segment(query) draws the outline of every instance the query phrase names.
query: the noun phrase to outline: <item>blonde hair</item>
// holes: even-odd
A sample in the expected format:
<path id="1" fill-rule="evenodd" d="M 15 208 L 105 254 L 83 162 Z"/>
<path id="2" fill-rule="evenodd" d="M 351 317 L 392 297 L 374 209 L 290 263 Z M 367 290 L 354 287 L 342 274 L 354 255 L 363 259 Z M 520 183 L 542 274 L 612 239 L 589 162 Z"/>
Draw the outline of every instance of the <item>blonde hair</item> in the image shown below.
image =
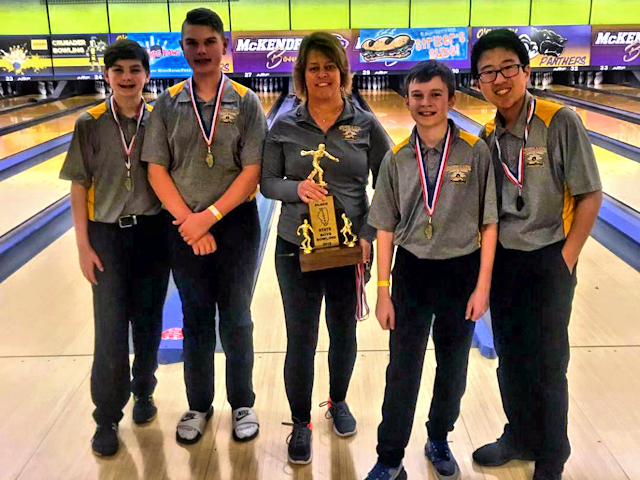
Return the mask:
<path id="1" fill-rule="evenodd" d="M 294 67 L 293 73 L 294 89 L 299 98 L 303 100 L 307 100 L 307 90 L 305 78 L 305 74 L 308 56 L 313 51 L 319 51 L 336 64 L 340 72 L 340 87 L 343 97 L 351 92 L 351 76 L 349 62 L 344 48 L 336 36 L 328 32 L 323 31 L 319 31 L 306 35 L 302 40 Z"/>

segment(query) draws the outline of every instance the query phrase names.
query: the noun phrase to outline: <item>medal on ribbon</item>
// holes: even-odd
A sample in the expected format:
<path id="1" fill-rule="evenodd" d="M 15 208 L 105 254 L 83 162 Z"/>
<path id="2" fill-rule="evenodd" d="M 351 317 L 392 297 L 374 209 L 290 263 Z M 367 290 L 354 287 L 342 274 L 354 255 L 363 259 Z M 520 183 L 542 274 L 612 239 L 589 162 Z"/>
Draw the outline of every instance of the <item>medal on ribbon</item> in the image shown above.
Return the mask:
<path id="1" fill-rule="evenodd" d="M 198 107 L 195 95 L 195 90 L 193 82 L 193 77 L 189 77 L 189 92 L 194 112 L 199 125 L 202 136 L 207 146 L 207 153 L 205 161 L 209 168 L 212 168 L 214 164 L 214 159 L 211 146 L 212 146 L 214 140 L 220 108 L 222 101 L 222 94 L 225 82 L 225 77 L 221 73 L 221 77 L 216 95 L 214 110 L 210 127 L 207 127 Z"/>
<path id="2" fill-rule="evenodd" d="M 432 187 L 428 180 L 428 175 L 422 155 L 421 141 L 416 129 L 415 138 L 415 154 L 421 181 L 424 202 L 428 218 L 428 222 L 425 228 L 424 234 L 427 240 L 433 239 L 434 229 L 432 222 L 432 218 L 435 212 L 438 200 L 441 192 L 446 166 L 451 149 L 452 139 L 452 128 L 448 125 L 444 143 L 443 150 L 440 156 L 438 171 L 435 183 Z"/>
<path id="3" fill-rule="evenodd" d="M 146 103 L 143 98 L 141 104 L 138 114 L 136 129 L 134 134 L 129 142 L 127 142 L 117 114 L 116 105 L 113 94 L 110 98 L 111 111 L 114 119 L 119 129 L 121 142 L 126 156 L 125 160 L 126 176 L 125 182 L 124 184 L 127 191 L 131 191 L 133 187 L 131 172 L 132 165 L 131 160 L 131 156 L 144 113 L 144 109 L 146 108 Z"/>
<path id="4" fill-rule="evenodd" d="M 503 160 L 500 143 L 496 136 L 496 145 L 500 162 L 507 177 L 518 189 L 518 196 L 516 200 L 516 207 L 517 211 L 521 211 L 524 207 L 524 200 L 522 196 L 522 191 L 524 179 L 524 151 L 528 137 L 531 123 L 535 110 L 536 99 L 532 98 L 527 114 L 525 130 L 524 131 L 524 138 L 522 146 L 520 150 L 516 167 L 516 172 L 512 172 L 508 165 Z"/>

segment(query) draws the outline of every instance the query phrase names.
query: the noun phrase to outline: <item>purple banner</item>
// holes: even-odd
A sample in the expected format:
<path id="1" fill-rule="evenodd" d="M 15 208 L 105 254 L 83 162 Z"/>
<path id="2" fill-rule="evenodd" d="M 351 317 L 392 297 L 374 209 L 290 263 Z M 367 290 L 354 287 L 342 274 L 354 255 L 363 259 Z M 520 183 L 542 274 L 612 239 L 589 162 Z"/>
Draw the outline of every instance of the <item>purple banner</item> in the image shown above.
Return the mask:
<path id="1" fill-rule="evenodd" d="M 234 72 L 272 73 L 292 73 L 294 64 L 296 60 L 300 44 L 304 36 L 313 31 L 264 31 L 260 32 L 250 31 L 232 32 L 232 49 Z M 349 49 L 351 42 L 351 30 L 346 30 L 331 31 L 341 42 L 345 49 Z"/>
<path id="2" fill-rule="evenodd" d="M 622 67 L 626 68 L 633 67 L 640 67 L 640 25 L 598 25 L 592 27 L 591 48 L 591 64 L 595 66 Z"/>
<path id="3" fill-rule="evenodd" d="M 590 47 L 591 25 L 578 25 L 576 26 L 524 26 L 502 27 L 473 27 L 472 32 L 472 46 L 482 35 L 499 28 L 506 28 L 513 31 L 517 34 L 528 49 L 531 67 L 566 69 L 590 66 Z"/>

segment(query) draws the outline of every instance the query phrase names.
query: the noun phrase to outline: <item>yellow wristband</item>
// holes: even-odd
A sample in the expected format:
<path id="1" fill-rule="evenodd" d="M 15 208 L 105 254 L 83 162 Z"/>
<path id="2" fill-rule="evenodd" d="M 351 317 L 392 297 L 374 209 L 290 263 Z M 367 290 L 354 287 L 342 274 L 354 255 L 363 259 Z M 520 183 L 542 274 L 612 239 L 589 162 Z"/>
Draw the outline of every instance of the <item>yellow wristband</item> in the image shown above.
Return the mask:
<path id="1" fill-rule="evenodd" d="M 212 206 L 208 207 L 208 210 L 211 211 L 218 221 L 222 219 L 223 217 L 223 216 L 215 206 L 216 205 L 210 205 Z"/>
<path id="2" fill-rule="evenodd" d="M 390 285 L 390 281 L 386 280 L 388 281 L 378 281 L 377 284 L 378 287 L 389 287 Z"/>

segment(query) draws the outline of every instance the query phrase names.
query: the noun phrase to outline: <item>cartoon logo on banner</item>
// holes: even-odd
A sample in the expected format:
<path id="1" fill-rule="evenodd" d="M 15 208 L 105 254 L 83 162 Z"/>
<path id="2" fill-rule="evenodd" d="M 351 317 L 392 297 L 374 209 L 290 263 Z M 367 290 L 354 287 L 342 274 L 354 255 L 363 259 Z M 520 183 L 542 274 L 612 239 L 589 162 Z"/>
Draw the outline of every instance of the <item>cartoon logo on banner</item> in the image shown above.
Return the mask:
<path id="1" fill-rule="evenodd" d="M 251 72 L 291 72 L 294 64 L 297 59 L 297 53 L 304 36 L 312 31 L 275 31 L 271 32 L 243 32 L 233 33 L 233 52 L 236 71 Z M 350 44 L 350 31 L 345 31 L 331 32 L 341 43 L 346 50 Z"/>
<path id="2" fill-rule="evenodd" d="M 637 25 L 599 25 L 592 27 L 592 39 L 591 46 L 592 64 L 599 66 L 608 66 L 624 68 L 635 66 L 640 66 L 640 27 Z"/>
<path id="3" fill-rule="evenodd" d="M 92 35 L 56 35 L 52 36 L 51 40 L 53 63 L 56 70 L 56 75 L 79 75 L 89 73 L 100 74 L 102 67 L 101 60 L 107 47 L 108 39 L 108 34 L 94 34 Z"/>
<path id="4" fill-rule="evenodd" d="M 180 46 L 181 32 L 155 32 L 153 33 L 128 33 L 127 38 L 135 41 L 147 49 L 150 57 L 150 63 L 151 73 L 153 77 L 169 77 L 173 76 L 184 77 L 190 76 L 192 72 L 185 58 Z M 223 57 L 221 63 L 221 68 L 223 73 L 233 73 L 233 62 L 229 51 Z M 224 35 L 229 36 L 228 32 Z"/>
<path id="5" fill-rule="evenodd" d="M 6 37 L 0 37 L 0 73 L 12 75 L 30 75 L 38 72 L 45 73 L 51 73 L 52 66 L 50 56 L 48 38 L 15 37 L 8 36 Z M 37 51 L 42 53 L 35 53 Z"/>
<path id="6" fill-rule="evenodd" d="M 585 67 L 590 65 L 590 25 L 579 25 L 577 26 L 549 26 L 533 27 L 529 26 L 509 27 L 474 27 L 472 33 L 473 42 L 477 41 L 481 36 L 497 28 L 508 28 L 516 33 L 528 50 L 531 67 L 563 68 L 572 67 Z"/>

